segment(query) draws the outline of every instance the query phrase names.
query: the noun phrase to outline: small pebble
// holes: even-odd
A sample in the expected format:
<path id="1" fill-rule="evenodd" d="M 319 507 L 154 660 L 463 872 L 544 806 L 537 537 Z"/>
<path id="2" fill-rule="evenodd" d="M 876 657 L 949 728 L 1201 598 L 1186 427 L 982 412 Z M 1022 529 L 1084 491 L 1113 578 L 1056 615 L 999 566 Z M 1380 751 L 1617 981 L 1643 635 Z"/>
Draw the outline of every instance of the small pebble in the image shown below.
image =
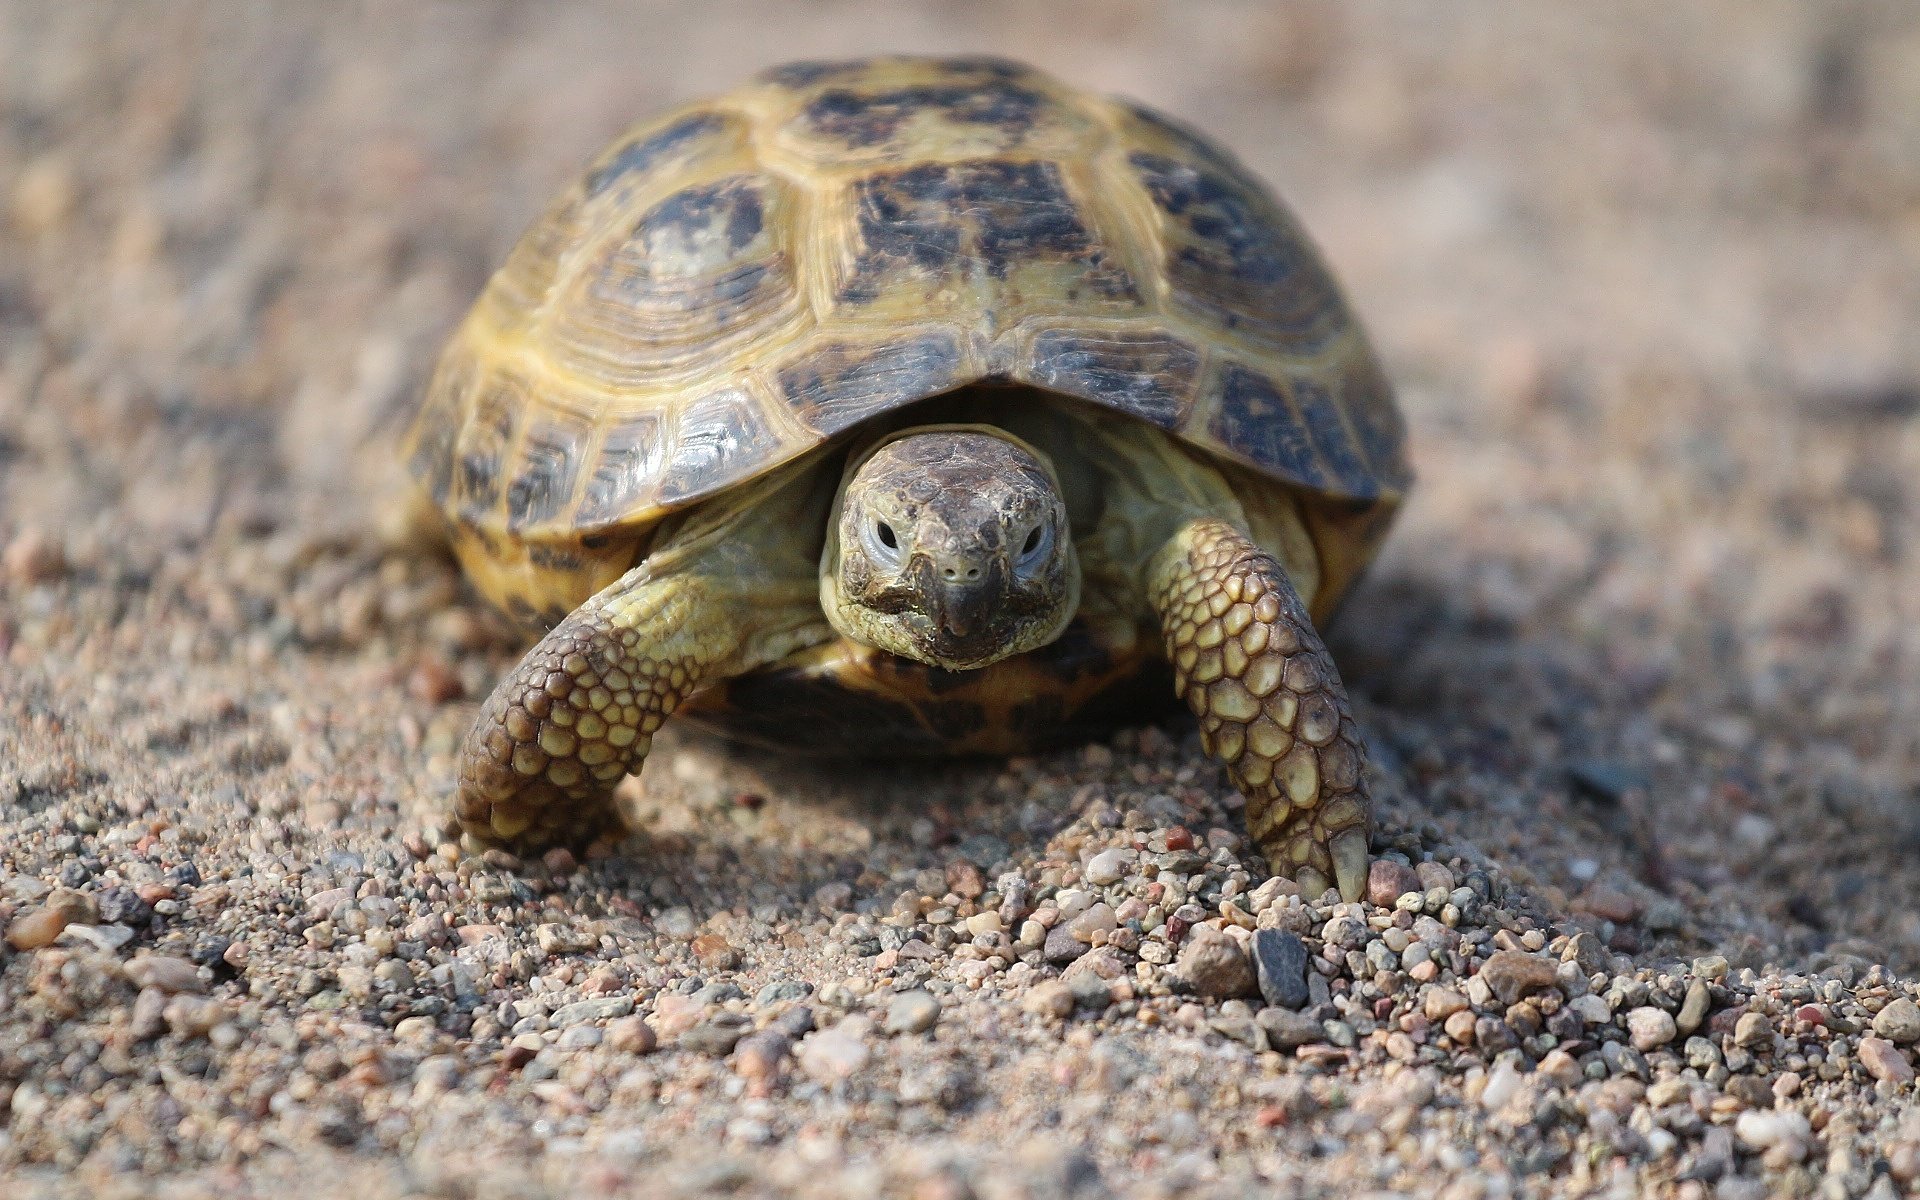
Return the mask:
<path id="1" fill-rule="evenodd" d="M 1078 941 L 1094 944 L 1104 941 L 1105 935 L 1112 933 L 1117 926 L 1114 910 L 1104 902 L 1097 902 L 1068 922 L 1069 933 Z"/>
<path id="2" fill-rule="evenodd" d="M 1383 858 L 1374 860 L 1369 867 L 1367 883 L 1367 899 L 1378 907 L 1393 907 L 1401 895 L 1424 890 L 1414 869 L 1397 861 Z"/>
<path id="3" fill-rule="evenodd" d="M 1706 1018 L 1711 1000 L 1710 988 L 1703 979 L 1695 977 L 1690 983 L 1676 1019 L 1676 1027 L 1679 1034 L 1689 1036 L 1698 1030 Z"/>
<path id="4" fill-rule="evenodd" d="M 1209 926 L 1199 925 L 1192 929 L 1182 947 L 1175 968 L 1195 991 L 1203 996 L 1223 999 L 1255 994 L 1258 990 L 1253 966 L 1234 938 Z"/>
<path id="5" fill-rule="evenodd" d="M 1043 955 L 1048 964 L 1064 965 L 1077 959 L 1088 950 L 1089 944 L 1075 936 L 1069 924 L 1062 923 L 1045 932 Z"/>
<path id="6" fill-rule="evenodd" d="M 733 1049 L 732 1062 L 734 1071 L 748 1082 L 750 1094 L 762 1096 L 770 1094 L 791 1051 L 792 1041 L 786 1034 L 776 1031 L 763 1031 L 742 1038 Z"/>
<path id="7" fill-rule="evenodd" d="M 1857 1052 L 1861 1063 L 1874 1078 L 1882 1081 L 1903 1085 L 1913 1080 L 1916 1074 L 1907 1054 L 1889 1041 L 1879 1037 L 1868 1036 L 1860 1039 Z"/>
<path id="8" fill-rule="evenodd" d="M 1036 1015 L 1058 1019 L 1064 1019 L 1072 1015 L 1075 1007 L 1076 999 L 1070 987 L 1060 980 L 1044 980 L 1031 986 L 1022 999 L 1022 1006 L 1025 1011 Z"/>
<path id="9" fill-rule="evenodd" d="M 833 1084 L 849 1078 L 865 1066 L 871 1057 L 871 1051 L 865 1040 L 871 1024 L 863 1017 L 850 1015 L 831 1028 L 814 1033 L 800 1042 L 796 1057 L 802 1069 L 820 1083 Z"/>
<path id="10" fill-rule="evenodd" d="M 0 555 L 0 566 L 7 576 L 28 584 L 45 584 L 58 580 L 67 570 L 66 556 L 59 542 L 38 530 L 25 530 L 16 535 Z"/>
<path id="11" fill-rule="evenodd" d="M 630 1016 L 613 1021 L 608 1027 L 606 1043 L 611 1049 L 623 1053 L 644 1055 L 652 1052 L 657 1047 L 657 1036 L 645 1020 L 637 1016 Z"/>
<path id="12" fill-rule="evenodd" d="M 731 970 L 739 965 L 739 952 L 721 936 L 714 934 L 704 934 L 694 938 L 691 947 L 695 956 L 704 968 L 715 971 Z"/>
<path id="13" fill-rule="evenodd" d="M 17 950 L 29 951 L 51 946 L 68 924 L 68 915 L 57 908 L 47 906 L 28 910 L 13 920 L 7 927 L 6 941 Z"/>
<path id="14" fill-rule="evenodd" d="M 1636 1049 L 1644 1053 L 1665 1045 L 1674 1039 L 1677 1033 L 1676 1023 L 1672 1015 L 1657 1007 L 1647 1006 L 1631 1010 L 1627 1015 L 1626 1020 L 1632 1044 Z"/>
<path id="15" fill-rule="evenodd" d="M 1899 997 L 1888 1004 L 1873 1018 L 1872 1027 L 1876 1034 L 1898 1045 L 1910 1045 L 1920 1040 L 1920 1007 L 1906 997 Z"/>
<path id="16" fill-rule="evenodd" d="M 1504 1005 L 1512 1005 L 1527 994 L 1557 985 L 1558 978 L 1554 962 L 1534 954 L 1508 950 L 1494 953 L 1481 968 L 1477 976 Z"/>
<path id="17" fill-rule="evenodd" d="M 1253 955 L 1259 992 L 1269 1005 L 1298 1010 L 1307 1003 L 1308 994 L 1306 979 L 1309 955 L 1299 937 L 1292 933 L 1269 928 L 1256 930 L 1253 939 Z"/>
<path id="18" fill-rule="evenodd" d="M 1765 1014 L 1755 1011 L 1749 1011 L 1739 1016 L 1734 1029 L 1734 1042 L 1738 1047 L 1749 1048 L 1771 1044 L 1774 1034 L 1771 1022 Z"/>
<path id="19" fill-rule="evenodd" d="M 883 1028 L 889 1033 L 922 1033 L 932 1028 L 940 1016 L 941 1004 L 931 993 L 919 988 L 896 995 L 890 1003 Z"/>
<path id="20" fill-rule="evenodd" d="M 1116 848 L 1100 852 L 1087 862 L 1083 877 L 1090 883 L 1099 886 L 1107 886 L 1118 882 L 1124 875 L 1133 853 L 1123 849 Z"/>

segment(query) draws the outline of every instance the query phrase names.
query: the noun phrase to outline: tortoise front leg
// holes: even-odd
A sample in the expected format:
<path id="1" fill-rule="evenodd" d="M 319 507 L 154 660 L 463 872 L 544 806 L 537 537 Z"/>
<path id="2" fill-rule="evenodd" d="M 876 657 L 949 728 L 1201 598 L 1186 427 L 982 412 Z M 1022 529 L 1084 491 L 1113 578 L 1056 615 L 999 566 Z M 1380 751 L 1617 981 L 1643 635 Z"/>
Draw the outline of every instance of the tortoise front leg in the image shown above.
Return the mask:
<path id="1" fill-rule="evenodd" d="M 561 841 L 581 842 L 617 824 L 610 796 L 623 775 L 639 772 L 656 731 L 685 699 L 706 683 L 754 669 L 833 636 L 817 601 L 818 534 L 833 483 L 801 468 L 774 474 L 758 485 L 742 488 L 730 504 L 705 505 L 659 542 L 643 562 L 575 610 L 534 647 L 485 702 L 462 747 L 455 809 L 463 829 L 484 841 L 534 846 Z"/>
<path id="2" fill-rule="evenodd" d="M 1186 523 L 1151 560 L 1149 587 L 1181 694 L 1199 720 L 1204 744 L 1247 799 L 1247 828 L 1275 872 L 1288 876 L 1316 895 L 1334 881 L 1345 900 L 1356 900 L 1364 889 L 1368 868 L 1368 799 L 1363 777 L 1364 753 L 1338 673 L 1286 574 L 1277 560 L 1224 520 L 1204 518 Z"/>
<path id="3" fill-rule="evenodd" d="M 739 641 L 698 583 L 682 578 L 656 579 L 644 563 L 586 602 L 544 637 L 490 695 L 468 734 L 461 752 L 456 810 L 464 830 L 487 842 L 536 844 L 586 840 L 616 823 L 609 798 L 622 776 L 639 770 L 657 728 L 717 665 L 734 656 Z"/>

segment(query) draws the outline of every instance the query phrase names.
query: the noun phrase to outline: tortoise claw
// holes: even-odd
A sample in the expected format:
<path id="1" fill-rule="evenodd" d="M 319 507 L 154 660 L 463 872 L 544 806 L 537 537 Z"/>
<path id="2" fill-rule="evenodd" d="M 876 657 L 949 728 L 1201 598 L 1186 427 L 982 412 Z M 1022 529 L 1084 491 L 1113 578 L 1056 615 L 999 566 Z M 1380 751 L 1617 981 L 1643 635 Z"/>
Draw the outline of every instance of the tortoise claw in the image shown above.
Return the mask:
<path id="1" fill-rule="evenodd" d="M 1316 899 L 1325 893 L 1330 886 L 1324 874 L 1313 866 L 1302 866 L 1295 873 L 1294 880 L 1301 888 L 1303 896 L 1309 899 Z"/>
<path id="2" fill-rule="evenodd" d="M 1369 866 L 1367 836 L 1364 829 L 1352 828 L 1336 834 L 1329 842 L 1329 850 L 1332 858 L 1339 891 L 1344 901 L 1351 903 L 1359 900 L 1366 888 Z"/>

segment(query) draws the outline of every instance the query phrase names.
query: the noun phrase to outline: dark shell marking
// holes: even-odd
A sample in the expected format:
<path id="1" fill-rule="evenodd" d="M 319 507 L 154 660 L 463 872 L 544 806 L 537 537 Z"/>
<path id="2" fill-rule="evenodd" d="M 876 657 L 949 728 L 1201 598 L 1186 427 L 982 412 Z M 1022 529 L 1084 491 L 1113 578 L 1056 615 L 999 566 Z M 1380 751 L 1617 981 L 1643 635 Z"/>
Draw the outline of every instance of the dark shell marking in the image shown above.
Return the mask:
<path id="1" fill-rule="evenodd" d="M 627 236 L 612 243 L 586 272 L 584 286 L 554 325 L 555 336 L 574 354 L 595 364 L 612 378 L 638 382 L 685 363 L 689 355 L 724 339 L 742 338 L 781 318 L 798 301 L 792 263 L 780 249 L 767 219 L 769 180 L 743 175 L 691 187 L 659 200 L 636 221 Z"/>
<path id="2" fill-rule="evenodd" d="M 519 454 L 519 468 L 506 493 L 508 528 L 515 531 L 557 517 L 572 498 L 580 457 L 575 450 L 591 435 L 591 427 L 584 418 L 562 419 L 563 414 L 550 413 L 536 420 L 529 428 Z"/>
<path id="3" fill-rule="evenodd" d="M 779 378 L 784 397 L 805 425 L 828 436 L 896 406 L 901 396 L 926 397 L 959 385 L 959 348 L 955 339 L 947 334 L 930 334 L 886 344 L 840 344 L 825 346 L 808 358 L 781 370 Z"/>
<path id="4" fill-rule="evenodd" d="M 1023 376 L 1035 385 L 1109 405 L 1165 429 L 1175 429 L 1184 423 L 1191 408 L 1201 355 L 1195 348 L 1169 335 L 1151 332 L 1050 330 L 1034 339 L 1033 360 Z"/>
<path id="5" fill-rule="evenodd" d="M 1327 480 L 1303 423 L 1296 417 L 1285 395 L 1265 376 L 1237 365 L 1230 365 L 1222 372 L 1220 401 L 1211 418 L 1210 432 L 1218 439 L 1308 485 L 1325 488 Z"/>
<path id="6" fill-rule="evenodd" d="M 703 138 L 718 133 L 726 124 L 726 119 L 717 113 L 695 112 L 654 131 L 621 144 L 585 177 L 583 185 L 587 198 L 597 198 L 623 178 L 635 177 L 650 171 L 677 152 L 685 150 Z"/>
<path id="7" fill-rule="evenodd" d="M 979 269 L 992 279 L 1005 279 L 1013 265 L 1050 259 L 1083 265 L 1086 285 L 1103 295 L 1136 299 L 1137 291 L 1129 276 L 1092 237 L 1054 163 L 986 160 L 960 163 L 930 163 L 870 176 L 855 185 L 860 248 L 849 276 L 839 290 L 842 299 L 859 305 L 905 277 L 923 278 L 929 292 Z"/>
<path id="8" fill-rule="evenodd" d="M 845 88 L 829 89 L 812 100 L 803 111 L 802 120 L 812 134 L 854 148 L 868 148 L 892 141 L 907 122 L 931 118 L 956 124 L 988 127 L 1003 134 L 1002 149 L 1014 149 L 1031 129 L 1047 100 L 1040 93 L 1005 80 L 993 80 L 969 85 L 922 85 L 869 93 Z"/>
<path id="9" fill-rule="evenodd" d="M 514 377 L 500 373 L 489 381 L 473 404 L 472 415 L 461 432 L 456 449 L 455 487 L 462 516 L 479 516 L 489 512 L 499 503 L 502 471 L 517 427 L 528 411 L 526 388 Z"/>
<path id="10" fill-rule="evenodd" d="M 1344 307 L 1332 280 L 1304 241 L 1267 197 L 1239 178 L 1146 152 L 1136 152 L 1128 157 L 1169 224 L 1171 248 L 1166 268 L 1177 293 L 1230 328 L 1274 342 L 1294 352 L 1313 351 L 1347 327 Z"/>
<path id="11" fill-rule="evenodd" d="M 809 87 L 823 80 L 861 74 L 868 66 L 868 60 L 851 60 L 847 61 L 799 61 L 778 66 L 763 73 L 759 78 L 783 87 L 797 90 Z"/>
<path id="12" fill-rule="evenodd" d="M 664 473 L 664 440 L 660 432 L 662 417 L 658 412 L 644 412 L 632 415 L 607 431 L 576 519 L 582 528 L 592 528 L 613 522 L 632 511 L 659 481 Z"/>

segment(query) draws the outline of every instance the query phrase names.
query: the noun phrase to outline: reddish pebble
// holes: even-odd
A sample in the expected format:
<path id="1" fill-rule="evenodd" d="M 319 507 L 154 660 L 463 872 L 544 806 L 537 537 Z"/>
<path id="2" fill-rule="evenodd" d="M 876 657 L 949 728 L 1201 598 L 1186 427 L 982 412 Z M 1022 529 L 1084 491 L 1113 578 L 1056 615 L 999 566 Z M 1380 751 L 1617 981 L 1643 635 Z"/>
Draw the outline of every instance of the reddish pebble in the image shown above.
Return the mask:
<path id="1" fill-rule="evenodd" d="M 960 859 L 949 863 L 945 870 L 945 880 L 950 891 L 964 899 L 977 899 L 986 892 L 984 876 L 979 867 L 968 860 Z"/>
<path id="2" fill-rule="evenodd" d="M 1476 1019 L 1471 1010 L 1463 1010 L 1446 1017 L 1443 1027 L 1448 1036 L 1457 1044 L 1464 1046 L 1472 1045 L 1475 1037 Z"/>
<path id="3" fill-rule="evenodd" d="M 433 657 L 424 657 L 415 666 L 408 679 L 407 686 L 409 694 L 416 700 L 426 704 L 439 705 L 459 698 L 465 692 L 461 681 L 442 661 Z"/>
<path id="4" fill-rule="evenodd" d="M 502 1063 L 510 1070 L 517 1070 L 531 1061 L 544 1045 L 537 1035 L 526 1034 L 515 1038 L 511 1044 L 502 1052 Z"/>
<path id="5" fill-rule="evenodd" d="M 1267 1105 L 1262 1107 L 1257 1111 L 1255 1119 L 1258 1126 L 1265 1128 L 1273 1128 L 1287 1123 L 1287 1114 L 1284 1108 L 1276 1105 Z"/>
<path id="6" fill-rule="evenodd" d="M 1407 865 L 1388 859 L 1377 859 L 1369 867 L 1367 886 L 1367 898 L 1375 905 L 1381 907 L 1392 907 L 1402 894 L 1421 890 L 1417 874 Z"/>
<path id="7" fill-rule="evenodd" d="M 1601 885 L 1590 886 L 1577 905 L 1591 914 L 1616 923 L 1624 923 L 1634 919 L 1640 914 L 1640 905 L 1634 898 L 1619 890 Z"/>
<path id="8" fill-rule="evenodd" d="M 542 860 L 548 871 L 555 875 L 567 875 L 573 873 L 578 867 L 577 861 L 571 851 L 564 847 L 557 847 L 547 851 L 543 856 Z"/>
<path id="9" fill-rule="evenodd" d="M 16 950 L 29 951 L 52 945 L 69 922 L 68 914 L 55 907 L 50 906 L 29 910 L 14 920 L 7 928 L 6 939 Z"/>
<path id="10" fill-rule="evenodd" d="M 1900 1085 L 1910 1082 L 1915 1078 L 1914 1068 L 1905 1053 L 1891 1042 L 1881 1038 L 1868 1036 L 1861 1039 L 1858 1048 L 1858 1057 L 1867 1070 L 1875 1079 Z"/>
<path id="11" fill-rule="evenodd" d="M 738 951 L 723 938 L 715 934 L 703 934 L 694 939 L 692 945 L 693 953 L 703 966 L 712 970 L 727 970 L 737 966 L 739 959 Z"/>
<path id="12" fill-rule="evenodd" d="M 1193 848 L 1194 842 L 1191 832 L 1182 826 L 1174 826 L 1166 832 L 1166 846 L 1169 851 L 1187 850 Z"/>
<path id="13" fill-rule="evenodd" d="M 733 1064 L 735 1072 L 747 1081 L 749 1094 L 762 1099 L 770 1095 L 779 1078 L 782 1066 L 791 1049 L 791 1042 L 785 1035 L 775 1032 L 761 1032 L 744 1038 L 736 1044 L 733 1053 Z"/>
<path id="14" fill-rule="evenodd" d="M 58 542 L 37 531 L 29 530 L 21 533 L 9 543 L 0 559 L 0 563 L 9 577 L 30 584 L 48 583 L 58 579 L 66 572 L 67 565 L 63 550 Z"/>
<path id="15" fill-rule="evenodd" d="M 1826 1023 L 1826 1012 L 1823 1007 L 1813 1004 L 1806 1004 L 1799 1007 L 1795 1013 L 1796 1019 L 1811 1025 L 1824 1027 Z"/>
<path id="16" fill-rule="evenodd" d="M 630 1016 L 614 1020 L 607 1028 L 606 1044 L 616 1052 L 635 1054 L 649 1054 L 658 1046 L 655 1031 L 639 1016 Z"/>

